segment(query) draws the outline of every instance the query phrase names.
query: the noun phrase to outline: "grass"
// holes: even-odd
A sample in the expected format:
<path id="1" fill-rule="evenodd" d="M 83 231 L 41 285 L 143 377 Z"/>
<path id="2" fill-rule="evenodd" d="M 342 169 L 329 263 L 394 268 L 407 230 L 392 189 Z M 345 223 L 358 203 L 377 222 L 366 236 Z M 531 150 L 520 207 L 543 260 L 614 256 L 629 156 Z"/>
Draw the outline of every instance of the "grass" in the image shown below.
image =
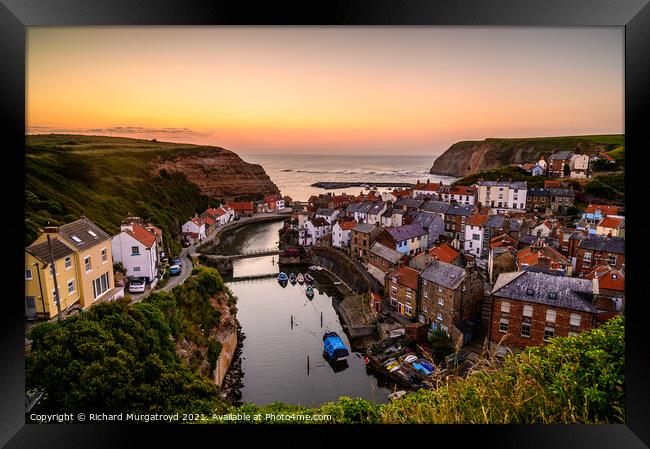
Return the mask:
<path id="1" fill-rule="evenodd" d="M 556 337 L 546 346 L 529 348 L 520 353 L 509 355 L 502 361 L 492 355 L 487 355 L 465 379 L 452 376 L 440 379 L 436 390 L 422 390 L 387 404 L 376 404 L 357 398 L 344 397 L 316 408 L 311 408 L 275 403 L 260 407 L 250 403 L 231 409 L 232 413 L 301 415 L 313 416 L 323 414 L 330 415 L 333 423 L 432 424 L 478 424 L 623 423 L 625 404 L 624 322 L 622 318 L 616 318 L 597 329 L 571 337 Z"/>

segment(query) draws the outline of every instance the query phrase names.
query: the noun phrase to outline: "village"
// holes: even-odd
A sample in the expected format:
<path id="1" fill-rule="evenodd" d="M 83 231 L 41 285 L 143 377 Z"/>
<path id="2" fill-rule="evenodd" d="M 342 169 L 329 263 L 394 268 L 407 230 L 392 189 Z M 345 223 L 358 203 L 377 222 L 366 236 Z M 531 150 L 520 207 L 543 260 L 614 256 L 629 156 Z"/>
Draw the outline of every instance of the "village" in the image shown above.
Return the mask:
<path id="1" fill-rule="evenodd" d="M 163 231 L 146 219 L 131 215 L 124 218 L 118 234 L 111 236 L 86 217 L 59 227 L 45 227 L 38 239 L 25 249 L 26 315 L 28 322 L 63 319 L 100 302 L 118 300 L 125 297 L 136 303 L 156 288 L 169 289 L 189 276 L 200 246 L 231 228 L 264 218 L 283 219 L 281 256 L 294 255 L 293 263 L 325 270 L 348 294 L 337 307 L 344 329 L 357 349 L 364 351 L 368 368 L 385 375 L 406 388 L 432 385 L 427 378 L 436 367 L 475 362 L 486 350 L 500 354 L 546 343 L 554 336 L 571 336 L 595 327 L 624 312 L 625 254 L 625 219 L 622 205 L 590 203 L 578 213 L 573 190 L 567 180 L 589 178 L 594 158 L 563 151 L 519 168 L 533 176 L 546 176 L 543 188 L 528 188 L 527 181 L 479 181 L 470 187 L 418 180 L 414 187 L 383 191 L 369 190 L 356 195 L 326 193 L 310 197 L 307 202 L 297 202 L 287 196 L 267 195 L 263 200 L 231 201 L 188 217 L 180 227 L 181 252 L 173 254 L 163 244 Z M 441 338 L 448 339 L 445 350 L 439 350 Z"/>

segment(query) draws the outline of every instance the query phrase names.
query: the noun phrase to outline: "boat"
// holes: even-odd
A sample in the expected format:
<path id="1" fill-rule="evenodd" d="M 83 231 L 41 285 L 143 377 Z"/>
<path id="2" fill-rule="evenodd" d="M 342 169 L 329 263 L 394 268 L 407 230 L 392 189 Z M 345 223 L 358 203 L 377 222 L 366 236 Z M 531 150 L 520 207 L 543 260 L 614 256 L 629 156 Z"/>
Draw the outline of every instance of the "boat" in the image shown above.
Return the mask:
<path id="1" fill-rule="evenodd" d="M 289 282 L 291 282 L 291 284 L 295 284 L 297 279 L 296 280 L 296 275 L 293 273 L 292 272 L 289 276 Z"/>
<path id="2" fill-rule="evenodd" d="M 282 282 L 286 282 L 288 279 L 286 273 L 282 272 L 280 272 L 277 277 L 278 281 Z"/>
<path id="3" fill-rule="evenodd" d="M 342 281 L 335 281 L 334 284 L 336 286 L 338 286 L 342 284 Z"/>
<path id="4" fill-rule="evenodd" d="M 312 265 L 314 266 L 310 266 L 309 269 L 311 271 L 316 271 L 318 270 L 318 266 Z"/>
<path id="5" fill-rule="evenodd" d="M 323 355 L 329 360 L 332 361 L 341 361 L 345 360 L 349 356 L 349 352 L 347 348 L 339 336 L 336 332 L 328 332 L 323 335 L 324 349 Z"/>
<path id="6" fill-rule="evenodd" d="M 312 287 L 310 286 L 309 285 L 306 289 L 305 294 L 306 292 L 307 297 L 311 298 L 309 299 L 313 298 L 314 294 L 314 291 Z"/>
<path id="7" fill-rule="evenodd" d="M 311 284 L 312 284 L 316 281 L 315 280 L 308 272 L 304 277 L 306 283 Z"/>
<path id="8" fill-rule="evenodd" d="M 305 280 L 305 279 L 302 273 L 299 273 L 297 276 L 297 281 L 299 284 L 303 284 Z"/>

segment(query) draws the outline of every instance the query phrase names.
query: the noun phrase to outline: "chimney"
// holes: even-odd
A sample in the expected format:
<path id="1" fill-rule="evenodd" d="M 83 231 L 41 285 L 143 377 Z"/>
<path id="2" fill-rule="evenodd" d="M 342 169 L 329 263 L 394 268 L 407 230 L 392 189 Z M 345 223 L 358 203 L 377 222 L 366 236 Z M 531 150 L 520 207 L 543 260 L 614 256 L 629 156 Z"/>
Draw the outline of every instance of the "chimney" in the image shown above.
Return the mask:
<path id="1" fill-rule="evenodd" d="M 43 228 L 43 232 L 46 234 L 57 234 L 58 232 L 58 227 L 52 226 L 48 226 Z"/>

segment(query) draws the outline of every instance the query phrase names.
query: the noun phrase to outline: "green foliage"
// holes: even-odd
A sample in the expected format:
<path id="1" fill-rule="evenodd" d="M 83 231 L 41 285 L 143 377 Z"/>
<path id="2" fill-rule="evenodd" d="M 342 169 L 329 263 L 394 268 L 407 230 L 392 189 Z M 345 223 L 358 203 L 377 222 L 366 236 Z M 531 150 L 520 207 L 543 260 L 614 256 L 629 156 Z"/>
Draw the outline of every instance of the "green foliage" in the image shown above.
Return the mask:
<path id="1" fill-rule="evenodd" d="M 563 173 L 565 177 L 569 177 L 569 176 L 571 172 L 571 168 L 569 164 L 565 164 L 563 167 Z"/>
<path id="2" fill-rule="evenodd" d="M 442 359 L 448 355 L 452 354 L 455 350 L 452 342 L 448 335 L 444 331 L 437 330 L 430 333 L 429 337 L 429 341 L 431 344 L 432 349 L 431 349 L 434 356 L 438 361 Z"/>
<path id="3" fill-rule="evenodd" d="M 185 412 L 204 413 L 223 412 L 226 407 L 218 397 L 218 388 L 205 374 L 197 371 L 204 356 L 198 348 L 207 346 L 207 358 L 213 371 L 221 350 L 221 344 L 213 337 L 206 337 L 211 329 L 220 322 L 220 313 L 211 307 L 212 296 L 227 294 L 217 271 L 206 268 L 171 292 L 155 291 L 138 304 L 130 305 L 122 302 L 100 303 L 83 312 L 60 323 L 44 323 L 32 329 L 28 337 L 32 340 L 32 351 L 26 362 L 26 384 L 28 388 L 40 387 L 47 391 L 47 401 L 38 407 L 51 411 L 70 410 L 90 412 L 179 413 Z M 186 338 L 195 344 L 198 354 L 187 363 L 178 356 L 175 342 Z"/>

